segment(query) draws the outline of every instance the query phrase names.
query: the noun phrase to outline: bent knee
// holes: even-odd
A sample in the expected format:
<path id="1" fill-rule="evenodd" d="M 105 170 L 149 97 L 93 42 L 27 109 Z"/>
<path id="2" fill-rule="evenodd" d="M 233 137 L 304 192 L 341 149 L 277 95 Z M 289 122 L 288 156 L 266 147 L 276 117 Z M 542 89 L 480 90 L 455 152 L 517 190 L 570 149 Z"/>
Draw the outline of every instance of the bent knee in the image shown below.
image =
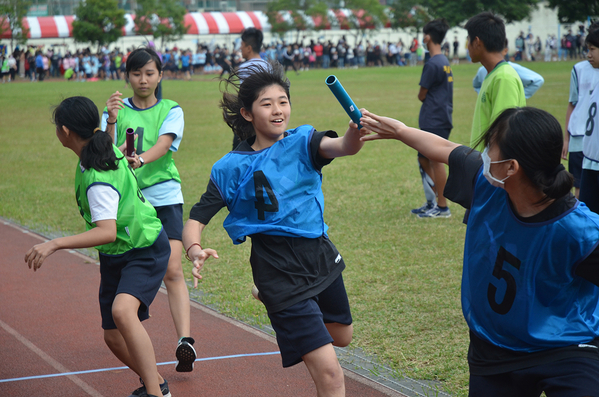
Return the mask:
<path id="1" fill-rule="evenodd" d="M 328 390 L 338 390 L 344 388 L 344 374 L 342 369 L 339 363 L 335 363 L 338 365 L 325 368 L 322 372 L 319 380 L 322 385 Z"/>
<path id="2" fill-rule="evenodd" d="M 333 345 L 337 347 L 344 347 L 348 346 L 351 342 L 353 338 L 353 324 L 346 325 L 337 323 L 331 323 L 326 325 L 328 330 L 331 335 L 333 339 Z"/>
<path id="3" fill-rule="evenodd" d="M 334 338 L 333 345 L 337 347 L 344 347 L 348 346 L 351 342 L 353 338 L 353 337 L 350 333 L 349 335 L 345 335 Z"/>
<path id="4" fill-rule="evenodd" d="M 112 349 L 113 347 L 118 346 L 121 340 L 119 337 L 118 331 L 114 330 L 104 330 L 104 341 L 107 346 Z"/>
<path id="5" fill-rule="evenodd" d="M 167 269 L 167 270 L 163 279 L 166 282 L 177 282 L 183 280 L 184 280 L 184 276 L 182 268 L 179 264 L 179 266 L 175 265 L 171 266 L 169 262 Z"/>

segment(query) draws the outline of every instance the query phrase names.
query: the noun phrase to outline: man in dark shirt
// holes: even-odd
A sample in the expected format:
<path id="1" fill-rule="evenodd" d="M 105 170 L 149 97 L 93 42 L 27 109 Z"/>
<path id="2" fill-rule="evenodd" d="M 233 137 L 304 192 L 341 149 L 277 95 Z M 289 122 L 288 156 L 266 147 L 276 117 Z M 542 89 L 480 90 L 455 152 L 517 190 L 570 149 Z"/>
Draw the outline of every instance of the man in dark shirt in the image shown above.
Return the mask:
<path id="1" fill-rule="evenodd" d="M 424 66 L 421 77 L 418 98 L 422 103 L 419 119 L 419 127 L 424 130 L 448 139 L 452 128 L 453 92 L 453 78 L 451 68 L 448 60 L 441 50 L 441 43 L 444 39 L 449 26 L 444 19 L 439 19 L 429 22 L 423 29 L 424 35 L 423 42 L 428 47 L 431 58 Z M 443 191 L 446 179 L 446 173 L 444 164 L 429 160 L 419 153 L 418 157 L 423 186 L 427 202 L 421 207 L 410 211 L 421 218 L 448 218 L 451 214 L 443 195 Z"/>

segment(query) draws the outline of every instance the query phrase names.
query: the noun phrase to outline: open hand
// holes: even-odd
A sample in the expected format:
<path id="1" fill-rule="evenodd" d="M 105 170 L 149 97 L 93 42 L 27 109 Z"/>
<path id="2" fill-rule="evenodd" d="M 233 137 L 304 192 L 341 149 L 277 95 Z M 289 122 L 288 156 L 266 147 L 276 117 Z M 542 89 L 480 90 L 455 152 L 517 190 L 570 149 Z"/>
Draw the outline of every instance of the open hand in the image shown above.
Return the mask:
<path id="1" fill-rule="evenodd" d="M 53 240 L 47 242 L 36 245 L 29 250 L 26 254 L 24 259 L 30 269 L 32 269 L 35 271 L 40 268 L 45 259 L 50 255 L 56 251 L 56 246 Z"/>
<path id="2" fill-rule="evenodd" d="M 216 250 L 208 248 L 206 249 L 202 249 L 198 246 L 194 246 L 189 249 L 188 255 L 194 267 L 192 269 L 192 274 L 194 278 L 194 288 L 197 288 L 199 279 L 203 279 L 200 273 L 203 267 L 205 261 L 211 256 L 218 260 L 219 257 Z"/>
<path id="3" fill-rule="evenodd" d="M 362 141 L 366 141 L 380 139 L 398 139 L 402 129 L 406 128 L 405 124 L 392 118 L 379 116 L 364 109 L 362 112 L 362 117 L 360 120 L 361 125 L 368 130 L 375 134 L 366 135 L 361 138 Z"/>
<path id="4" fill-rule="evenodd" d="M 124 108 L 123 99 L 121 98 L 123 94 L 118 91 L 114 92 L 107 101 L 106 104 L 108 116 L 108 121 L 112 122 L 116 120 L 118 115 L 118 111 Z"/>

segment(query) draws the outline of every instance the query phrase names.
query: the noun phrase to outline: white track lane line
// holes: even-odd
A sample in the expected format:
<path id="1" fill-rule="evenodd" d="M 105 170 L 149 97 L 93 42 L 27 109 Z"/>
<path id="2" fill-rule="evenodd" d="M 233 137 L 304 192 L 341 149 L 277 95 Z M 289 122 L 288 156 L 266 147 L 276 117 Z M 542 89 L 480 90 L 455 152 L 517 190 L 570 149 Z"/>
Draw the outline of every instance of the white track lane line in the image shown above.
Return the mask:
<path id="1" fill-rule="evenodd" d="M 75 372 L 64 372 L 53 374 L 41 375 L 8 379 L 0 379 L 0 383 L 28 380 L 58 377 L 63 376 L 69 376 L 93 373 L 112 371 L 123 370 L 128 369 L 128 367 L 124 366 L 122 367 L 104 368 L 100 369 L 79 371 Z M 229 359 L 235 358 L 250 357 L 274 355 L 280 354 L 279 350 L 274 352 L 254 353 L 223 356 L 200 358 L 195 360 L 196 362 Z M 173 365 L 177 363 L 176 361 L 157 363 L 158 366 L 169 365 Z M 1 325 L 3 324 L 0 320 Z"/>
<path id="2" fill-rule="evenodd" d="M 74 375 L 66 375 L 72 372 L 47 354 L 18 332 L 0 319 L 0 327 L 1 327 L 23 344 L 30 350 L 39 356 L 43 360 L 58 371 L 66 376 L 90 396 L 97 397 L 104 397 L 104 396 L 88 384 Z"/>

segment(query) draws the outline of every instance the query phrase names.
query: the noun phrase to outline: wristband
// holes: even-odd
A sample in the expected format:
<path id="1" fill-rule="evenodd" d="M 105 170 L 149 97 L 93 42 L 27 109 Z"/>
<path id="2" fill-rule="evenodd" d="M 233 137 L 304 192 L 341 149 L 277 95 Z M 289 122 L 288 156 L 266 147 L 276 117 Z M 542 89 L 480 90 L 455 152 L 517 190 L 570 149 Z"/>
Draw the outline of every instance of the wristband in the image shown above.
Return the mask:
<path id="1" fill-rule="evenodd" d="M 112 125 L 116 124 L 116 120 L 115 122 L 108 122 L 108 120 L 106 120 L 106 124 L 111 125 Z"/>
<path id="2" fill-rule="evenodd" d="M 191 248 L 196 245 L 199 246 L 203 251 L 203 249 L 200 244 L 201 243 L 195 243 L 191 244 L 186 251 L 186 256 L 185 254 L 186 259 L 192 262 L 192 261 L 189 256 L 188 253 Z"/>

